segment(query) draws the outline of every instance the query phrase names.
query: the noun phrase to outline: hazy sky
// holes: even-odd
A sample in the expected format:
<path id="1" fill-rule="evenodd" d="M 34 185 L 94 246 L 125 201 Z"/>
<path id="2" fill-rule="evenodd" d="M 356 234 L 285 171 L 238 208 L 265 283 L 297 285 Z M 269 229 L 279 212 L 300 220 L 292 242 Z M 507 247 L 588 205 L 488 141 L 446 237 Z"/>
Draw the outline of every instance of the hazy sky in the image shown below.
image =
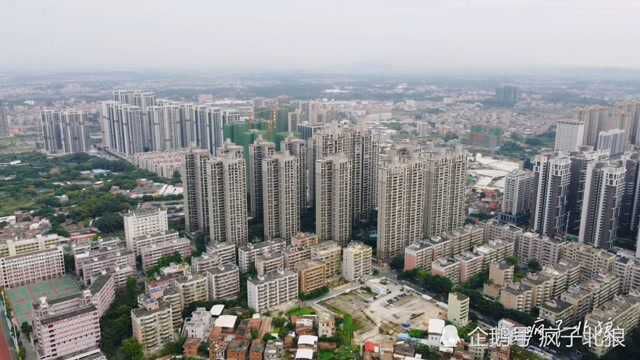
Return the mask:
<path id="1" fill-rule="evenodd" d="M 172 0 L 0 0 L 0 69 L 84 70 L 89 69 L 179 69 L 326 70 L 355 67 L 361 64 L 386 65 L 397 71 L 427 71 L 437 69 L 490 69 L 556 66 L 640 67 L 640 0 Z"/>

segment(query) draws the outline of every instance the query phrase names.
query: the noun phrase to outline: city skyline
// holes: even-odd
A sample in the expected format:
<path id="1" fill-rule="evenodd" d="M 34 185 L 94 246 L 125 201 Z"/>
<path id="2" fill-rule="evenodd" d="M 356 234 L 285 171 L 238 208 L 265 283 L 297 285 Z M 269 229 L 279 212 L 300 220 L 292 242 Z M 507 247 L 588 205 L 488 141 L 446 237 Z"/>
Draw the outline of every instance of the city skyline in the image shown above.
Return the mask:
<path id="1" fill-rule="evenodd" d="M 232 2 L 150 0 L 97 2 L 5 0 L 0 9 L 0 207 L 0 360 L 143 360 L 147 359 L 240 360 L 535 359 L 564 360 L 631 359 L 640 357 L 640 209 L 640 52 L 640 28 L 636 26 L 640 0 L 351 0 L 347 1 L 243 0 Z"/>

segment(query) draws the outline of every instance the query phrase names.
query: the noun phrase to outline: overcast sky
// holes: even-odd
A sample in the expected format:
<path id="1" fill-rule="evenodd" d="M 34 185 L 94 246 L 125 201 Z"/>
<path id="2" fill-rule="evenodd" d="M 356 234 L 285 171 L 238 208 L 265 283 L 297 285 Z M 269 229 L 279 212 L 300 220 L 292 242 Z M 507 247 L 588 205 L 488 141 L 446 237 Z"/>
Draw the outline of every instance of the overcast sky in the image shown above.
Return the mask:
<path id="1" fill-rule="evenodd" d="M 395 71 L 427 71 L 441 69 L 492 69 L 558 66 L 621 67 L 640 68 L 640 0 L 171 0 L 0 0 L 0 69 L 84 70 L 151 69 L 174 69 L 329 70 L 356 67 L 362 64 L 390 66 Z"/>

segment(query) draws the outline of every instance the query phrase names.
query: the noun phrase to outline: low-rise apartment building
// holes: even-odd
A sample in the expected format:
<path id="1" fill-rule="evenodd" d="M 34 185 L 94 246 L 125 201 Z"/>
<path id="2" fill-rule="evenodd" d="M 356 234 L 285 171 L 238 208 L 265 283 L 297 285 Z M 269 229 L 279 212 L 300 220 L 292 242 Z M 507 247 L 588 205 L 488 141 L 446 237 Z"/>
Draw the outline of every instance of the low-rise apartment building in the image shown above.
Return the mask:
<path id="1" fill-rule="evenodd" d="M 27 254 L 0 258 L 0 287 L 10 288 L 24 285 L 44 280 L 47 280 L 63 276 L 65 272 L 63 249 L 61 247 L 50 249 L 42 250 Z"/>
<path id="2" fill-rule="evenodd" d="M 247 280 L 247 284 L 248 304 L 250 308 L 257 312 L 263 312 L 278 306 L 297 300 L 298 296 L 298 274 L 288 270 L 280 272 L 268 274 L 263 277 L 258 277 Z"/>
<path id="3" fill-rule="evenodd" d="M 92 302 L 91 293 L 83 293 L 82 297 L 78 296 L 49 300 L 45 297 L 41 298 L 34 306 L 33 317 L 33 334 L 37 342 L 36 349 L 39 359 L 47 360 L 60 359 L 77 353 L 96 348 L 100 345 L 101 336 L 98 310 Z"/>
<path id="4" fill-rule="evenodd" d="M 279 253 L 283 251 L 286 245 L 286 243 L 280 239 L 276 239 L 272 240 L 255 243 L 249 243 L 238 248 L 238 264 L 241 272 L 245 273 L 249 271 L 253 268 L 255 268 L 255 260 L 257 256 L 269 253 Z"/>
<path id="5" fill-rule="evenodd" d="M 326 274 L 327 268 L 326 264 L 322 262 L 314 260 L 306 260 L 308 261 L 299 262 L 295 268 L 298 274 L 299 288 L 300 293 L 304 294 L 308 294 L 325 287 L 327 283 L 327 278 Z"/>
<path id="6" fill-rule="evenodd" d="M 222 264 L 208 271 L 207 274 L 209 281 L 209 299 L 213 301 L 236 300 L 240 294 L 240 272 L 238 266 L 229 264 Z"/>
<path id="7" fill-rule="evenodd" d="M 191 256 L 192 250 L 191 244 L 189 240 L 184 238 L 176 238 L 174 239 L 150 244 L 140 250 L 143 271 L 147 271 L 157 265 L 160 259 L 165 256 L 169 256 L 179 253 L 183 259 Z"/>
<path id="8" fill-rule="evenodd" d="M 209 299 L 209 281 L 206 275 L 197 273 L 195 274 L 189 274 L 181 276 L 175 279 L 175 286 L 182 298 L 183 306 L 186 307 L 192 303 L 201 302 L 207 302 Z"/>
<path id="9" fill-rule="evenodd" d="M 145 354 L 152 354 L 159 351 L 165 344 L 174 340 L 174 331 L 172 313 L 170 305 L 163 301 L 154 299 L 148 296 L 142 296 L 139 300 L 139 307 L 131 311 L 132 328 L 133 336 L 143 347 Z"/>
<path id="10" fill-rule="evenodd" d="M 326 275 L 328 279 L 339 277 L 341 273 L 342 255 L 342 247 L 340 247 L 336 241 L 324 241 L 313 247 L 311 253 L 311 259 L 319 261 L 324 263 L 326 267 Z"/>
<path id="11" fill-rule="evenodd" d="M 365 279 L 372 274 L 372 261 L 373 253 L 371 247 L 362 243 L 356 242 L 351 242 L 347 247 L 343 249 L 342 270 L 342 275 L 344 279 L 351 282 Z"/>

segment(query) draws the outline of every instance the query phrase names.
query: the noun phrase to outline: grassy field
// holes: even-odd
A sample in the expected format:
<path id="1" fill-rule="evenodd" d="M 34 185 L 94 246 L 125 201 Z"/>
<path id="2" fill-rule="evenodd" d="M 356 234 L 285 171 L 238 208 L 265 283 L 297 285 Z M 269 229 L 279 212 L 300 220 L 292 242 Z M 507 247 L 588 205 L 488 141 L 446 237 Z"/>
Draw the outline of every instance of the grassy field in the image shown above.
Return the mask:
<path id="1" fill-rule="evenodd" d="M 12 154 L 32 151 L 35 150 L 35 145 L 33 140 L 29 140 L 28 137 L 14 136 L 0 139 L 0 154 Z"/>
<path id="2" fill-rule="evenodd" d="M 22 197 L 14 197 L 4 193 L 0 193 L 0 216 L 5 216 L 12 215 L 16 211 L 22 209 L 29 209 L 34 205 L 34 201 L 28 198 Z"/>
<path id="3" fill-rule="evenodd" d="M 299 317 L 307 315 L 315 315 L 316 313 L 312 308 L 306 307 L 298 307 L 296 308 L 291 310 L 286 314 L 289 316 Z"/>

